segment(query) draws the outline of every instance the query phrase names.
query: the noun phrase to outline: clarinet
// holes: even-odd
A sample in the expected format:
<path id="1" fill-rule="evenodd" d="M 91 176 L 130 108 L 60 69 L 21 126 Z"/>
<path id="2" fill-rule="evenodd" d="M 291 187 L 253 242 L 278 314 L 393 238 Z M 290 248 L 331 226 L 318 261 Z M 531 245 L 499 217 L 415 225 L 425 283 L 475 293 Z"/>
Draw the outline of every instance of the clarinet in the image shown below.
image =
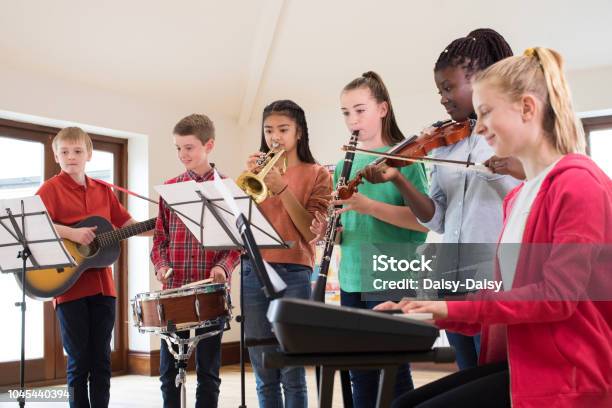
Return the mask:
<path id="1" fill-rule="evenodd" d="M 336 211 L 341 208 L 341 205 L 333 205 L 329 204 L 327 214 L 327 226 L 325 234 L 323 256 L 320 263 L 319 274 L 312 293 L 311 300 L 320 302 L 324 302 L 325 290 L 328 272 L 337 232 L 340 220 L 340 216 L 336 214 Z M 348 150 L 345 155 L 342 171 L 336 185 L 334 200 L 336 197 L 337 192 L 341 187 L 345 186 L 349 177 L 352 168 L 353 160 L 355 154 L 354 150 Z M 356 147 L 359 133 L 359 131 L 354 131 L 351 136 L 348 146 L 352 147 Z"/>

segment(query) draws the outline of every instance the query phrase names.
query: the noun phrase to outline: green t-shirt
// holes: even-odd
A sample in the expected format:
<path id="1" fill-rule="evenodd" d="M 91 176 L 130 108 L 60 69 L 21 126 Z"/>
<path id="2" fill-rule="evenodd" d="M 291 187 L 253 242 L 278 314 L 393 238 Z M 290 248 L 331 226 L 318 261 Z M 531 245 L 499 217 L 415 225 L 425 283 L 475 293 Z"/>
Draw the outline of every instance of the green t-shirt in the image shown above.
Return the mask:
<path id="1" fill-rule="evenodd" d="M 361 256 L 363 244 L 404 243 L 422 244 L 425 240 L 428 233 L 415 231 L 395 226 L 368 215 L 360 214 L 354 211 L 349 211 L 341 215 L 341 221 L 343 228 L 341 246 L 341 255 L 339 271 L 339 279 L 341 290 L 348 292 L 361 292 Z M 398 189 L 391 182 L 376 184 L 370 183 L 364 179 L 363 183 L 357 188 L 360 193 L 372 199 L 393 205 L 404 206 L 404 200 Z M 401 173 L 420 191 L 427 194 L 428 190 L 428 184 L 424 166 L 418 162 L 407 166 L 400 168 Z M 349 180 L 353 178 L 357 172 L 375 160 L 376 157 L 357 153 L 354 158 Z M 340 176 L 344 160 L 340 160 L 336 167 L 334 177 L 334 187 Z M 373 150 L 379 152 L 388 151 L 388 146 Z"/>

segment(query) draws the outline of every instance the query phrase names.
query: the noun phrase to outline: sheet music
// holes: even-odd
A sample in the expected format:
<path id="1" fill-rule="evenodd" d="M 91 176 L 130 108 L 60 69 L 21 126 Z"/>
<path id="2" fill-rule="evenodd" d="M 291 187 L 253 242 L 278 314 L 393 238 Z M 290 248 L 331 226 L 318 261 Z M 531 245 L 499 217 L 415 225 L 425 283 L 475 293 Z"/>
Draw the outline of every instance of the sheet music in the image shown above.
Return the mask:
<path id="1" fill-rule="evenodd" d="M 48 267 L 75 266 L 74 260 L 69 254 L 61 241 L 39 242 L 49 240 L 55 240 L 58 236 L 54 226 L 47 216 L 45 207 L 39 195 L 21 198 L 0 200 L 0 248 L 0 269 L 4 272 L 20 271 L 23 265 L 22 259 L 17 258 L 17 253 L 23 248 L 18 241 L 13 225 L 8 217 L 7 207 L 9 208 L 15 218 L 19 229 L 21 229 L 22 221 L 21 215 L 22 211 L 21 204 L 23 200 L 25 214 L 39 213 L 40 214 L 27 215 L 25 219 L 25 228 L 26 238 L 29 242 L 29 248 L 34 258 L 38 264 Z M 26 266 L 29 270 L 33 267 L 32 259 L 28 258 Z"/>
<path id="2" fill-rule="evenodd" d="M 202 205 L 200 197 L 197 193 L 198 190 L 217 207 L 222 220 L 237 242 L 242 242 L 235 223 L 235 218 L 228 205 L 224 200 L 222 194 L 217 190 L 214 180 L 199 183 L 192 180 L 185 182 L 155 186 L 156 190 L 165 201 L 182 214 L 177 214 L 193 235 L 199 240 L 201 232 L 199 224 L 202 214 Z M 272 246 L 278 247 L 283 241 L 255 204 L 250 207 L 250 217 L 253 234 L 260 247 Z M 218 248 L 235 247 L 234 242 L 228 237 L 223 228 L 211 213 L 205 209 L 202 223 L 204 227 L 204 247 Z M 221 182 L 234 197 L 240 211 L 249 218 L 250 198 L 230 179 L 222 179 Z"/>
<path id="3" fill-rule="evenodd" d="M 216 169 L 213 169 L 214 175 L 213 179 L 214 181 L 214 185 L 223 198 L 225 202 L 229 207 L 235 218 L 238 219 L 239 213 L 240 215 L 240 210 L 232 194 L 225 186 L 222 179 Z"/>

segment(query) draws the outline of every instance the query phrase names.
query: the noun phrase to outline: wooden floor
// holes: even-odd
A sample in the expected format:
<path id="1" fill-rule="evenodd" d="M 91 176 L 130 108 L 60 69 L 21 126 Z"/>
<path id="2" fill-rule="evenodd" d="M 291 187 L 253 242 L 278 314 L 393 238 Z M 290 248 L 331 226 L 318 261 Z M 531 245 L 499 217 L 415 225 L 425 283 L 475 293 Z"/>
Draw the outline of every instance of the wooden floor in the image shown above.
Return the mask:
<path id="1" fill-rule="evenodd" d="M 160 407 L 162 403 L 159 381 L 157 377 L 151 377 L 132 375 L 113 377 L 111 381 L 111 395 L 110 406 L 118 408 Z M 222 366 L 221 375 L 222 380 L 219 407 L 238 407 L 241 399 L 240 392 L 240 376 L 239 365 Z M 255 380 L 251 369 L 247 366 L 246 381 L 246 399 L 247 407 L 258 408 L 255 386 Z M 412 374 L 414 382 L 417 387 L 449 374 L 443 371 L 421 371 L 413 370 Z M 307 368 L 307 381 L 309 401 L 308 407 L 317 407 L 316 396 L 315 376 L 312 368 Z M 193 407 L 195 403 L 195 389 L 196 381 L 195 374 L 189 374 L 187 381 L 187 389 L 188 407 Z M 342 402 L 339 378 L 336 374 L 333 407 L 342 408 Z M 36 408 L 41 407 L 55 407 L 66 406 L 66 404 L 52 403 L 37 403 L 29 402 L 25 405 Z M 0 407 L 15 407 L 16 403 L 0 402 Z"/>

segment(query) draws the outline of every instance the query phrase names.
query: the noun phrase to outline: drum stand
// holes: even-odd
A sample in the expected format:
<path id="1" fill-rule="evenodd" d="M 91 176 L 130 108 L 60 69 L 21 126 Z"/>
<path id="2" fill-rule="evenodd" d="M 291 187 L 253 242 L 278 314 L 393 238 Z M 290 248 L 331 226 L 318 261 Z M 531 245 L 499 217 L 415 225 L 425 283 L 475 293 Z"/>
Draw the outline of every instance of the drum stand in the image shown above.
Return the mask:
<path id="1" fill-rule="evenodd" d="M 174 333 L 159 333 L 161 338 L 165 340 L 167 346 L 169 351 L 175 359 L 175 365 L 178 370 L 175 382 L 176 387 L 180 389 L 180 408 L 186 408 L 186 375 L 187 363 L 193 351 L 200 340 L 210 337 L 218 335 L 223 331 L 223 325 L 221 325 L 219 330 L 216 330 L 185 339 L 179 337 Z M 172 346 L 172 344 L 178 345 L 178 352 L 176 352 Z M 187 349 L 185 352 L 185 346 Z"/>

